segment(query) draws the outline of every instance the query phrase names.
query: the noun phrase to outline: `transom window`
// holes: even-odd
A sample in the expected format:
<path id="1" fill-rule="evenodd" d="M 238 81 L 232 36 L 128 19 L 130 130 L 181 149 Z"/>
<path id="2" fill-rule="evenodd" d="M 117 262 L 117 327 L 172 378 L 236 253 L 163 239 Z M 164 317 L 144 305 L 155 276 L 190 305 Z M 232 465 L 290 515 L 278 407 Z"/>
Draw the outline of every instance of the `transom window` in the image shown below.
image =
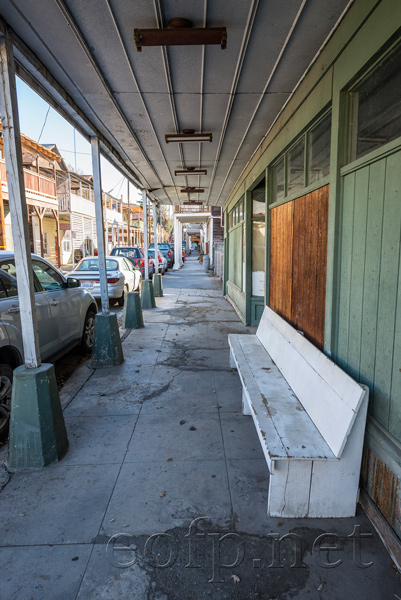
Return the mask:
<path id="1" fill-rule="evenodd" d="M 352 106 L 350 127 L 351 131 L 350 142 L 349 162 L 359 158 L 372 151 L 379 148 L 401 136 L 401 104 L 400 100 L 401 90 L 401 45 L 397 45 L 384 59 L 379 61 L 369 74 L 364 77 L 350 93 Z"/>
<path id="2" fill-rule="evenodd" d="M 242 197 L 237 203 L 230 211 L 228 214 L 228 231 L 234 227 L 243 222 L 245 218 L 244 207 L 244 200 Z"/>
<path id="3" fill-rule="evenodd" d="M 288 197 L 300 195 L 304 189 L 315 184 L 329 175 L 330 167 L 331 118 L 331 110 L 296 140 L 292 147 L 287 150 L 272 167 L 272 182 L 273 202 L 281 201 Z"/>

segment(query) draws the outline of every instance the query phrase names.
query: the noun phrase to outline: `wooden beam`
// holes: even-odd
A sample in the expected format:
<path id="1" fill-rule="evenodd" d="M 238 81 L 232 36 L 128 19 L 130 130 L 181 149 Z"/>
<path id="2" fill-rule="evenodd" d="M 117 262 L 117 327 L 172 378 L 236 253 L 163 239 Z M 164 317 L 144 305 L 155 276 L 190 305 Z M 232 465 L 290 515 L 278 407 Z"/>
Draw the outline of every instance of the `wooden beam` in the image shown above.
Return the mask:
<path id="1" fill-rule="evenodd" d="M 0 250 L 6 250 L 6 239 L 5 224 L 4 209 L 4 205 L 1 184 L 1 178 L 0 181 Z"/>
<path id="2" fill-rule="evenodd" d="M 100 154 L 99 139 L 96 137 L 91 138 L 92 156 L 92 163 L 93 181 L 95 200 L 95 206 L 96 224 L 98 248 L 99 271 L 102 313 L 105 315 L 109 315 L 109 307 L 107 283 L 106 258 L 105 247 L 104 222 L 104 218 L 102 202 L 101 172 L 100 163 Z"/>
<path id="3" fill-rule="evenodd" d="M 60 249 L 61 251 L 60 242 L 60 233 L 59 218 L 58 213 L 56 209 L 51 209 L 51 211 L 56 222 L 56 227 L 57 247 L 57 254 L 58 258 L 57 263 L 60 268 L 61 266 L 61 254 Z"/>
<path id="4" fill-rule="evenodd" d="M 41 255 L 43 259 L 44 257 L 44 251 L 43 230 L 43 216 L 46 208 L 34 205 L 34 209 L 37 216 L 39 220 L 40 246 L 41 244 Z"/>
<path id="5" fill-rule="evenodd" d="M 16 90 L 15 67 L 13 54 L 12 41 L 8 35 L 0 35 L 0 74 L 1 78 L 0 107 L 2 118 L 6 168 L 16 270 L 18 282 L 18 294 L 25 366 L 27 368 L 38 368 L 41 363 L 37 329 L 36 312 L 34 297 L 34 283 L 30 247 L 27 208 L 25 192 L 20 131 Z"/>
<path id="6" fill-rule="evenodd" d="M 148 280 L 149 276 L 148 251 L 148 215 L 147 196 L 145 191 L 142 191 L 143 214 L 144 222 L 144 249 L 145 271 L 145 280 Z"/>

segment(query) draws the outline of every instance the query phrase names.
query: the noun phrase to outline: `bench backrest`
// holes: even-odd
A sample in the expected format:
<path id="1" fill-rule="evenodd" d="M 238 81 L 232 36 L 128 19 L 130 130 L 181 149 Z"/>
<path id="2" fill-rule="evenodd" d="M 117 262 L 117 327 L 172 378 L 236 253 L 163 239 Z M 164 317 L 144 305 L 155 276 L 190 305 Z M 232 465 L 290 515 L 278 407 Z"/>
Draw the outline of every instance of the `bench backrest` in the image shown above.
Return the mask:
<path id="1" fill-rule="evenodd" d="M 256 335 L 271 357 L 335 455 L 340 457 L 364 396 L 365 390 L 302 335 L 273 311 L 269 307 L 265 307 Z"/>

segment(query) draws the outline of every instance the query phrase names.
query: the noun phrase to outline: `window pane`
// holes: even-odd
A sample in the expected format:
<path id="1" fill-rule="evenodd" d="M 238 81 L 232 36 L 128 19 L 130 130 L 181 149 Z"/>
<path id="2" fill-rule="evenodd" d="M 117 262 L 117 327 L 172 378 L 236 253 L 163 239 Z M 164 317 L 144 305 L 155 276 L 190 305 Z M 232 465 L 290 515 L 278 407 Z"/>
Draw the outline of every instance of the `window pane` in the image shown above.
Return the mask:
<path id="1" fill-rule="evenodd" d="M 37 277 L 44 291 L 58 290 L 62 288 L 63 280 L 61 276 L 52 268 L 44 263 L 37 261 L 32 261 L 33 270 Z"/>
<path id="2" fill-rule="evenodd" d="M 257 296 L 264 296 L 265 268 L 265 222 L 257 220 L 252 223 L 252 295 Z"/>
<path id="3" fill-rule="evenodd" d="M 252 192 L 252 203 L 253 217 L 265 217 L 265 182 L 264 178 Z"/>
<path id="4" fill-rule="evenodd" d="M 243 206 L 243 201 L 240 202 L 239 213 L 239 217 L 240 221 L 243 221 L 244 217 Z"/>
<path id="5" fill-rule="evenodd" d="M 288 181 L 287 192 L 288 196 L 304 188 L 305 187 L 304 178 L 304 138 L 302 137 L 296 145 L 288 152 L 287 165 L 287 183 Z"/>
<path id="6" fill-rule="evenodd" d="M 285 193 L 284 170 L 284 157 L 282 157 L 273 169 L 273 189 L 275 192 L 275 201 L 279 201 L 285 198 Z"/>
<path id="7" fill-rule="evenodd" d="M 331 116 L 331 112 L 308 133 L 309 151 L 309 160 L 308 181 L 308 185 L 310 185 L 329 175 L 330 167 Z"/>
<path id="8" fill-rule="evenodd" d="M 84 259 L 81 263 L 77 265 L 76 270 L 79 271 L 99 271 L 99 263 L 97 257 L 92 259 Z M 106 270 L 109 271 L 118 270 L 119 266 L 117 261 L 112 259 L 106 258 Z"/>
<path id="9" fill-rule="evenodd" d="M 358 105 L 358 134 L 356 156 L 357 158 L 401 136 L 401 71 L 400 67 L 401 59 L 401 46 L 399 46 L 382 62 L 376 68 L 356 89 Z"/>
<path id="10" fill-rule="evenodd" d="M 17 296 L 18 292 L 17 291 L 17 282 L 15 278 L 10 276 L 4 272 L 0 272 L 0 278 L 1 282 L 0 289 L 0 298 L 3 299 L 9 297 Z"/>
<path id="11" fill-rule="evenodd" d="M 9 275 L 15 278 L 16 278 L 16 268 L 14 263 L 13 260 L 8 259 L 4 259 L 6 260 L 0 262 L 0 268 L 6 272 Z"/>

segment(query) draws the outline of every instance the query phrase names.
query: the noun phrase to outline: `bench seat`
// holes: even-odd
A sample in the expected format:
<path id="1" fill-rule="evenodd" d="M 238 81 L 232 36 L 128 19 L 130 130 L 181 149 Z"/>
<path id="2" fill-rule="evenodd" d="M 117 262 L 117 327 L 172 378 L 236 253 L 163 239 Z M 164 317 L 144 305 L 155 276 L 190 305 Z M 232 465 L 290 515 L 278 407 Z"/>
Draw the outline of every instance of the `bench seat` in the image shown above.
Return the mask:
<path id="1" fill-rule="evenodd" d="M 244 414 L 252 414 L 270 469 L 272 461 L 294 459 L 337 460 L 327 443 L 322 436 L 259 340 L 254 335 L 230 335 L 230 342 L 237 368 L 242 379 L 244 397 L 243 408 Z"/>
<path id="2" fill-rule="evenodd" d="M 238 371 L 242 387 L 243 414 L 252 416 L 270 472 L 267 512 L 269 516 L 284 517 L 350 517 L 355 515 L 359 486 L 359 478 L 368 400 L 368 388 L 357 383 L 285 321 L 269 308 L 265 307 L 256 335 L 229 335 L 230 365 Z"/>

